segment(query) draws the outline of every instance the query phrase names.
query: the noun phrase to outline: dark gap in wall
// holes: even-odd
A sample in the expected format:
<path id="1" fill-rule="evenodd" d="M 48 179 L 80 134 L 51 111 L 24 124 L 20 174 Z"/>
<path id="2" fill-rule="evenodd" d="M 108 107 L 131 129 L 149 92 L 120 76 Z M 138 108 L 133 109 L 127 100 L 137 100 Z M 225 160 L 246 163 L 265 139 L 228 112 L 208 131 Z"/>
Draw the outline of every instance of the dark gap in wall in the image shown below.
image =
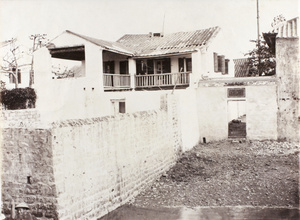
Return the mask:
<path id="1" fill-rule="evenodd" d="M 31 184 L 32 183 L 31 176 L 27 176 L 27 184 Z"/>

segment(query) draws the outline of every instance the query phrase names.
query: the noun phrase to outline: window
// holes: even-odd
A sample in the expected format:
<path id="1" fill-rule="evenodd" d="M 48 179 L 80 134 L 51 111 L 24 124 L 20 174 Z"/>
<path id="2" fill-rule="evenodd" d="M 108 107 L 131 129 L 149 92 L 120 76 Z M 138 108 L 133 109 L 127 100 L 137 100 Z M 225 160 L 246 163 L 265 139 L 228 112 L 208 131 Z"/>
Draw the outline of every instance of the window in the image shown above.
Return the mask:
<path id="1" fill-rule="evenodd" d="M 170 58 L 165 58 L 167 59 L 156 59 L 138 60 L 136 62 L 136 66 L 137 74 L 143 74 L 141 75 L 148 74 L 155 74 L 166 73 L 170 73 L 171 71 L 171 65 Z"/>
<path id="2" fill-rule="evenodd" d="M 11 70 L 15 73 L 13 74 L 11 72 L 9 75 L 9 83 L 16 83 L 16 79 L 14 74 L 17 72 L 16 71 L 16 69 L 14 68 Z M 19 68 L 18 70 L 17 76 L 18 80 L 18 84 L 22 83 L 21 82 L 21 71 Z"/>
<path id="3" fill-rule="evenodd" d="M 170 73 L 171 71 L 170 59 L 168 58 L 161 60 L 156 60 L 156 73 Z"/>
<path id="4" fill-rule="evenodd" d="M 229 62 L 230 60 L 229 59 L 225 59 L 225 74 L 228 74 L 229 72 Z"/>
<path id="5" fill-rule="evenodd" d="M 125 113 L 126 112 L 125 109 L 125 101 L 121 101 L 120 103 L 119 101 L 119 113 Z"/>
<path id="6" fill-rule="evenodd" d="M 146 60 L 137 60 L 136 63 L 136 70 L 137 74 L 143 74 L 141 75 L 147 74 L 147 65 Z"/>
<path id="7" fill-rule="evenodd" d="M 105 61 L 103 65 L 103 72 L 106 73 L 114 73 L 114 61 Z"/>
<path id="8" fill-rule="evenodd" d="M 214 72 L 221 72 L 223 74 L 228 74 L 229 67 L 228 65 L 229 59 L 225 59 L 225 56 L 223 55 L 218 55 L 217 53 L 213 53 L 214 65 Z"/>
<path id="9" fill-rule="evenodd" d="M 179 72 L 191 72 L 192 70 L 192 59 L 190 58 L 180 58 L 178 59 L 179 67 Z"/>
<path id="10" fill-rule="evenodd" d="M 113 114 L 115 115 L 121 113 L 126 113 L 126 106 L 125 99 L 111 99 L 112 105 Z"/>
<path id="11" fill-rule="evenodd" d="M 129 74 L 128 63 L 128 61 L 120 61 L 120 74 Z"/>

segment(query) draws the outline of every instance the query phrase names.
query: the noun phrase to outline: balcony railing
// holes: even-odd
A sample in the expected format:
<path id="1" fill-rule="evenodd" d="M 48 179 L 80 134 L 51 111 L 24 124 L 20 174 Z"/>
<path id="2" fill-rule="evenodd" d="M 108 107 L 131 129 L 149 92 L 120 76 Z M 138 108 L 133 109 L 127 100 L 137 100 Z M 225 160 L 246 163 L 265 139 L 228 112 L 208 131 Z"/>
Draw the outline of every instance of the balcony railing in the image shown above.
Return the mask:
<path id="1" fill-rule="evenodd" d="M 180 73 L 176 73 L 158 74 L 138 75 L 136 75 L 136 87 L 139 88 L 151 88 L 156 87 L 177 86 L 183 86 L 181 85 L 188 86 L 190 81 L 189 77 L 190 73 L 191 72 L 182 72 Z"/>
<path id="2" fill-rule="evenodd" d="M 104 74 L 104 88 L 107 89 L 117 89 L 126 88 L 130 88 L 130 75 L 124 74 Z"/>
<path id="3" fill-rule="evenodd" d="M 159 74 L 137 75 L 135 77 L 135 88 L 155 88 L 171 86 L 189 86 L 190 80 L 190 72 L 182 72 L 180 73 L 175 73 Z M 104 74 L 104 86 L 105 90 L 109 90 L 114 89 L 114 90 L 123 89 L 127 89 L 131 88 L 130 79 L 130 75 L 124 74 Z"/>

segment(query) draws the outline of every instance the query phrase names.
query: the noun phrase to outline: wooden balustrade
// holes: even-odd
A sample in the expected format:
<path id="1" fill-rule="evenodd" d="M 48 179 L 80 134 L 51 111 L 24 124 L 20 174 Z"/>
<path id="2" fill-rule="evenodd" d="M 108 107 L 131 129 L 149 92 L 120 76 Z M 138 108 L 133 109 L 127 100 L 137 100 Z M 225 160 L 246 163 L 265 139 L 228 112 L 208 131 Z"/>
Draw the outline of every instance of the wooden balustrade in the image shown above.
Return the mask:
<path id="1" fill-rule="evenodd" d="M 182 73 L 178 73 L 158 74 L 138 75 L 136 75 L 136 87 L 138 88 L 142 88 L 161 87 L 166 86 L 185 85 L 189 86 L 189 72 L 183 72 Z"/>
<path id="2" fill-rule="evenodd" d="M 159 87 L 176 86 L 189 86 L 190 80 L 190 72 L 181 72 L 179 73 L 156 74 L 140 75 L 136 75 L 135 78 L 135 87 L 138 88 L 152 88 Z M 130 88 L 130 75 L 120 74 L 104 74 L 104 88 L 107 89 L 111 89 Z"/>

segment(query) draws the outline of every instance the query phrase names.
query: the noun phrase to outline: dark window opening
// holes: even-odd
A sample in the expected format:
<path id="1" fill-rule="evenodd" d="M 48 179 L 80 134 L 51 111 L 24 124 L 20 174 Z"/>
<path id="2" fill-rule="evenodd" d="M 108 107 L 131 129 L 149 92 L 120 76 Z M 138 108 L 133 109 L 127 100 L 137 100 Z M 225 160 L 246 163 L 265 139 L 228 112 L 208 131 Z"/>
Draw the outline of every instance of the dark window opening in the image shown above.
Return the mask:
<path id="1" fill-rule="evenodd" d="M 229 59 L 225 59 L 225 74 L 228 74 L 229 72 Z"/>
<path id="2" fill-rule="evenodd" d="M 192 59 L 190 58 L 179 58 L 178 60 L 179 68 L 179 72 L 191 72 L 192 70 Z"/>
<path id="3" fill-rule="evenodd" d="M 147 68 L 148 74 L 154 74 L 154 61 L 152 60 L 147 60 Z"/>
<path id="4" fill-rule="evenodd" d="M 129 74 L 128 63 L 128 61 L 120 61 L 120 74 Z"/>
<path id="5" fill-rule="evenodd" d="M 105 61 L 103 65 L 103 72 L 106 73 L 114 73 L 114 61 Z"/>
<path id="6" fill-rule="evenodd" d="M 155 74 L 166 73 L 170 73 L 171 71 L 171 63 L 170 58 L 165 58 L 167 59 L 162 59 L 158 60 L 154 59 L 140 60 L 136 60 L 136 70 L 137 74 L 143 75 L 146 74 L 152 74 L 157 73 Z"/>
<path id="7" fill-rule="evenodd" d="M 171 65 L 170 58 L 168 58 L 161 60 L 157 60 L 156 63 L 156 72 L 159 73 L 170 73 L 171 71 Z"/>
<path id="8" fill-rule="evenodd" d="M 119 113 L 126 113 L 126 111 L 125 102 L 119 102 Z"/>

